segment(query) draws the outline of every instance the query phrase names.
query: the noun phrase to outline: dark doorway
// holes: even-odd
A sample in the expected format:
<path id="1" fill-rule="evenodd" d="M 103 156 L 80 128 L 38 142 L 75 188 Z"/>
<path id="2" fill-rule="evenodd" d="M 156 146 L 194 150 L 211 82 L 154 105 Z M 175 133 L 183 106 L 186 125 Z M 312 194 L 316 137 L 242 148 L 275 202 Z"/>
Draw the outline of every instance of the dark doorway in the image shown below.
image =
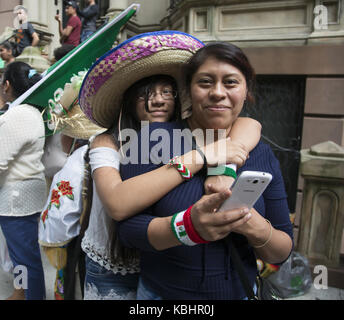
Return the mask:
<path id="1" fill-rule="evenodd" d="M 300 154 L 304 105 L 305 82 L 306 78 L 302 76 L 275 76 L 262 75 L 257 77 L 256 98 L 256 105 L 244 108 L 242 115 L 251 117 L 259 121 L 262 125 L 262 140 L 270 145 L 280 163 L 283 176 L 288 197 L 288 204 L 291 213 L 295 213 L 298 178 L 298 174 L 300 159 Z"/>

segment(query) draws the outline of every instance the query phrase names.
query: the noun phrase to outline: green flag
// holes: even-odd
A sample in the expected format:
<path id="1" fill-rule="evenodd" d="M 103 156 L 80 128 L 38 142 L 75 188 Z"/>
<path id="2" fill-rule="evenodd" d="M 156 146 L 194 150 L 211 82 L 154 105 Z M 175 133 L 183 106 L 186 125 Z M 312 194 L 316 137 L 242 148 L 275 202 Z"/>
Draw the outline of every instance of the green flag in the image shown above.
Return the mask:
<path id="1" fill-rule="evenodd" d="M 43 78 L 11 104 L 11 107 L 23 103 L 33 104 L 44 108 L 48 106 L 48 100 L 53 97 L 57 88 L 63 88 L 65 83 L 69 82 L 71 77 L 79 72 L 90 68 L 95 61 L 111 49 L 121 28 L 133 15 L 139 9 L 139 4 L 133 4 L 115 18 L 108 23 L 86 40 L 75 48 L 64 57 L 53 65 L 46 71 L 43 74 Z"/>

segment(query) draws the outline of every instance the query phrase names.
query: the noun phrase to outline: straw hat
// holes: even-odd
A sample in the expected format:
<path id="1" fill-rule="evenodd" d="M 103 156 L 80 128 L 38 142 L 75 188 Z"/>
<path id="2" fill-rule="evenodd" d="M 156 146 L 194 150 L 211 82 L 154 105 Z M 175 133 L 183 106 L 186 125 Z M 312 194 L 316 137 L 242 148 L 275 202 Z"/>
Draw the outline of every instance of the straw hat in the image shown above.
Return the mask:
<path id="1" fill-rule="evenodd" d="M 188 34 L 176 31 L 157 31 L 159 32 L 144 33 L 129 39 L 111 50 L 100 58 L 97 61 L 90 69 L 84 80 L 80 91 L 79 98 L 81 108 L 89 119 L 100 126 L 108 128 L 112 126 L 116 112 L 120 108 L 124 92 L 132 85 L 139 80 L 146 77 L 158 74 L 163 74 L 172 76 L 177 82 L 182 105 L 186 103 L 186 95 L 183 85 L 181 74 L 181 68 L 196 51 L 204 45 L 201 41 Z"/>
<path id="2" fill-rule="evenodd" d="M 107 130 L 96 125 L 89 120 L 82 111 L 78 102 L 78 96 L 82 82 L 87 72 L 88 71 L 82 71 L 70 78 L 70 83 L 65 84 L 64 89 L 58 88 L 55 92 L 53 98 L 49 99 L 48 103 L 49 105 L 45 110 L 47 113 L 47 126 L 49 130 L 53 131 L 53 133 L 60 132 L 65 135 L 72 137 L 72 138 L 88 140 L 92 136 Z"/>

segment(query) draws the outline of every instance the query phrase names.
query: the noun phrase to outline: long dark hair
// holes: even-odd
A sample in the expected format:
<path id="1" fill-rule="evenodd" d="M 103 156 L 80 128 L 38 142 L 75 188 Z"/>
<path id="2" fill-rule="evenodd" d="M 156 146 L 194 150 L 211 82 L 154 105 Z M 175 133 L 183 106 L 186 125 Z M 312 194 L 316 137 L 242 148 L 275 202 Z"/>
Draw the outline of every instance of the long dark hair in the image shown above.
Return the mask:
<path id="1" fill-rule="evenodd" d="M 17 98 L 25 92 L 36 83 L 41 79 L 40 74 L 35 71 L 31 66 L 23 62 L 16 61 L 7 65 L 4 72 L 2 84 L 9 80 L 10 85 L 11 85 L 14 98 Z"/>

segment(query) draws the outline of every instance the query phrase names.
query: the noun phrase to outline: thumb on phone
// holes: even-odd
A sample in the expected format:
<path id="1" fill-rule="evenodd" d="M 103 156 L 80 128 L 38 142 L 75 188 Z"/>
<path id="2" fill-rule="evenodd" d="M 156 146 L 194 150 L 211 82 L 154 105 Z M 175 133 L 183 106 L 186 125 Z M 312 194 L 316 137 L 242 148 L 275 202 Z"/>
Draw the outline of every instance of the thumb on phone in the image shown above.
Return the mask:
<path id="1" fill-rule="evenodd" d="M 215 211 L 214 210 L 218 209 L 225 200 L 230 197 L 231 193 L 231 192 L 228 188 L 227 190 L 223 190 L 220 192 L 216 192 L 209 195 L 207 195 L 203 197 L 197 202 L 194 204 L 196 205 L 198 210 L 207 213 L 212 213 Z"/>

